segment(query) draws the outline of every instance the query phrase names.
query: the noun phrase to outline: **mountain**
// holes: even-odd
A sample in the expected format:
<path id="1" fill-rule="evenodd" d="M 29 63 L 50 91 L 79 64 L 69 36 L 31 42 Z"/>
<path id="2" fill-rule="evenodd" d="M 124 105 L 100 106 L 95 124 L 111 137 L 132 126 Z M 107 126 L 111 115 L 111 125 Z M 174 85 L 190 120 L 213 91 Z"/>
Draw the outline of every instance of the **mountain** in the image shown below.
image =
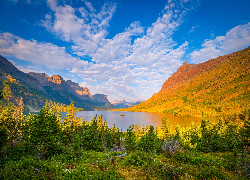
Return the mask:
<path id="1" fill-rule="evenodd" d="M 95 108 L 93 105 L 85 101 L 78 97 L 78 95 L 74 89 L 59 75 L 48 76 L 47 74 L 43 73 L 38 73 L 30 72 L 29 75 L 37 79 L 49 95 L 50 97 L 49 99 L 53 101 L 59 102 L 67 105 L 70 104 L 71 101 L 73 101 L 77 108 L 78 107 L 83 108 L 87 110 L 94 110 Z"/>
<path id="2" fill-rule="evenodd" d="M 0 70 L 0 81 L 3 81 L 6 77 L 8 75 L 12 76 L 14 79 L 18 79 L 21 84 L 26 86 L 32 89 L 36 89 L 44 93 L 46 93 L 45 89 L 42 86 L 38 81 L 36 78 L 34 78 L 27 74 L 22 72 L 23 71 L 18 70 L 14 65 L 5 58 L 0 55 L 0 65 L 1 63 Z"/>
<path id="3" fill-rule="evenodd" d="M 156 93 L 148 100 L 138 105 L 123 110 L 127 111 L 160 112 L 171 113 L 181 115 L 201 116 L 204 113 L 210 116 L 215 116 L 223 114 L 226 115 L 231 115 L 240 113 L 245 110 L 250 108 L 250 47 L 234 53 L 209 60 L 203 63 L 195 64 L 189 64 L 185 62 L 182 66 L 180 66 L 174 74 L 165 81 L 160 91 Z"/>
<path id="4" fill-rule="evenodd" d="M 142 102 L 144 101 L 130 102 L 126 102 L 125 100 L 121 101 L 118 101 L 116 100 L 110 103 L 113 104 L 116 108 L 120 109 L 123 108 L 127 108 L 141 103 Z"/>
<path id="5" fill-rule="evenodd" d="M 45 105 L 46 100 L 50 100 L 54 102 L 62 103 L 68 105 L 73 101 L 76 107 L 82 108 L 87 110 L 106 109 L 112 109 L 115 107 L 109 103 L 107 99 L 104 102 L 102 101 L 95 100 L 92 96 L 88 88 L 84 88 L 80 87 L 78 83 L 73 82 L 70 80 L 65 81 L 60 75 L 56 75 L 50 76 L 44 73 L 37 73 L 31 72 L 27 74 L 19 70 L 10 62 L 4 57 L 0 56 L 0 88 L 7 95 L 10 102 L 16 104 L 18 99 L 22 97 L 25 105 L 31 109 L 39 109 Z"/>
<path id="6" fill-rule="evenodd" d="M 92 96 L 89 89 L 85 87 L 85 88 L 81 87 L 78 83 L 73 82 L 70 80 L 65 81 L 61 76 L 57 75 L 55 75 L 51 76 L 51 77 L 44 73 L 39 73 L 29 72 L 31 73 L 27 73 L 32 76 L 38 80 L 46 90 L 49 94 L 53 95 L 56 99 L 65 104 L 69 104 L 71 100 L 72 101 L 74 102 L 76 106 L 80 107 L 84 107 L 88 110 L 93 110 L 97 109 L 101 110 L 112 109 L 116 108 L 112 105 L 111 105 L 107 98 L 107 95 L 102 95 L 106 97 L 104 99 L 96 98 L 94 97 L 99 95 L 100 94 L 94 95 Z"/>
<path id="7" fill-rule="evenodd" d="M 45 101 L 50 98 L 43 86 L 41 85 L 37 79 L 27 74 L 20 71 L 10 62 L 5 58 L 0 55 L 0 90 L 3 90 L 4 94 L 7 96 L 9 101 L 15 104 L 16 104 L 18 99 L 23 98 L 24 103 L 31 106 L 32 107 L 36 108 L 36 109 L 45 105 Z M 27 112 L 27 107 L 26 110 Z"/>

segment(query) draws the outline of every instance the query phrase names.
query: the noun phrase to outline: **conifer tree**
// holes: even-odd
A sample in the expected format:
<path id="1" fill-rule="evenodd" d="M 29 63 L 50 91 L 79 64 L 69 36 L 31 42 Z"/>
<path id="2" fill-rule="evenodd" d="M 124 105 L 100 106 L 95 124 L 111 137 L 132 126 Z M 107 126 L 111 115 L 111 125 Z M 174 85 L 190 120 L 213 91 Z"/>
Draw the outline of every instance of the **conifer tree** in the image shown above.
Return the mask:
<path id="1" fill-rule="evenodd" d="M 124 143 L 125 148 L 130 151 L 133 150 L 137 149 L 136 148 L 136 139 L 135 132 L 133 132 L 133 126 L 130 126 L 127 130 L 127 132 L 125 136 Z"/>
<path id="2" fill-rule="evenodd" d="M 30 138 L 31 142 L 35 148 L 36 150 L 40 149 L 39 155 L 40 154 L 46 156 L 44 157 L 49 157 L 54 154 L 60 151 L 60 129 L 58 121 L 57 123 L 57 118 L 55 114 L 56 113 L 51 110 L 53 109 L 48 109 L 48 108 L 47 104 L 40 112 L 40 114 L 33 119 L 33 122 L 31 122 L 30 133 Z"/>
<path id="3" fill-rule="evenodd" d="M 74 127 L 75 129 L 75 120 L 76 116 L 75 114 L 76 112 L 75 107 L 73 101 L 71 101 L 71 105 L 70 103 L 68 110 L 67 108 L 67 117 L 63 119 L 64 123 L 63 124 L 63 131 L 65 136 L 64 139 L 65 143 L 67 141 L 68 143 L 71 142 L 73 137 L 72 138 Z"/>
<path id="4" fill-rule="evenodd" d="M 16 131 L 18 138 L 19 136 L 21 140 L 23 137 L 23 130 L 25 119 L 25 115 L 23 114 L 24 110 L 24 105 L 22 96 L 19 101 L 18 99 L 18 106 L 16 106 L 14 111 L 13 115 L 16 121 L 17 127 L 17 133 Z"/>
<path id="5" fill-rule="evenodd" d="M 9 136 L 8 141 L 9 143 L 13 143 L 17 138 L 17 133 L 16 135 L 17 129 L 17 127 L 15 118 L 13 116 L 13 107 L 8 107 L 4 109 L 0 115 L 0 124 L 1 126 L 6 128 L 8 133 L 8 138 Z"/>
<path id="6" fill-rule="evenodd" d="M 160 139 L 162 140 L 166 140 L 166 138 L 170 136 L 170 134 L 169 129 L 170 131 L 169 120 L 167 118 L 163 118 L 161 124 L 161 132 Z"/>
<path id="7" fill-rule="evenodd" d="M 161 148 L 161 143 L 154 131 L 154 127 L 151 125 L 148 132 L 143 136 L 141 138 L 138 144 L 139 149 L 140 149 L 147 152 L 155 152 L 153 153 L 157 152 L 158 153 L 162 151 Z"/>
<path id="8" fill-rule="evenodd" d="M 4 124 L 0 118 L 0 151 L 2 147 L 6 144 L 8 137 L 7 129 L 4 125 Z M 1 118 L 1 114 L 3 110 L 3 105 L 1 101 L 0 110 L 0 116 Z M 0 99 L 4 98 L 3 97 L 2 91 L 0 91 Z"/>

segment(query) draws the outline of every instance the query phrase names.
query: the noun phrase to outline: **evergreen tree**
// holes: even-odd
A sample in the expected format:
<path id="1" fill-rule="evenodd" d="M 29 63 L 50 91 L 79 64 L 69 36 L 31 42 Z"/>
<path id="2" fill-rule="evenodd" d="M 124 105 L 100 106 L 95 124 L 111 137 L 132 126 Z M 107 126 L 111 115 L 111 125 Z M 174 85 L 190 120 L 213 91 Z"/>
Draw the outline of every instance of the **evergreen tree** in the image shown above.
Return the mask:
<path id="1" fill-rule="evenodd" d="M 0 125 L 0 151 L 2 147 L 6 144 L 8 137 L 7 128 L 3 126 Z"/>
<path id="2" fill-rule="evenodd" d="M 125 136 L 124 143 L 125 148 L 130 151 L 133 150 L 137 149 L 136 148 L 136 137 L 134 131 L 133 133 L 133 128 L 131 125 L 128 130 L 127 128 L 127 132 Z"/>
<path id="3" fill-rule="evenodd" d="M 151 125 L 148 132 L 143 136 L 141 138 L 138 144 L 139 149 L 140 149 L 147 152 L 152 152 L 156 153 L 154 152 L 160 153 L 162 151 L 161 147 L 161 143 L 154 131 L 154 127 Z"/>
<path id="4" fill-rule="evenodd" d="M 34 147 L 39 151 L 39 155 L 41 156 L 50 157 L 50 156 L 59 152 L 62 150 L 60 144 L 60 129 L 58 121 L 57 123 L 57 118 L 55 114 L 56 113 L 51 110 L 53 109 L 48 109 L 47 104 L 40 112 L 40 114 L 33 119 L 33 122 L 31 122 L 30 133 L 30 140 Z"/>
<path id="5" fill-rule="evenodd" d="M 12 143 L 17 140 L 18 136 L 17 135 L 17 124 L 15 118 L 13 116 L 13 111 L 14 113 L 13 107 L 8 107 L 4 109 L 0 115 L 0 124 L 1 126 L 6 128 L 8 133 L 8 138 L 9 136 L 8 141 L 10 143 Z"/>
<path id="6" fill-rule="evenodd" d="M 166 140 L 166 138 L 170 136 L 170 132 L 169 121 L 167 118 L 163 118 L 161 124 L 161 132 L 160 139 L 162 140 Z"/>

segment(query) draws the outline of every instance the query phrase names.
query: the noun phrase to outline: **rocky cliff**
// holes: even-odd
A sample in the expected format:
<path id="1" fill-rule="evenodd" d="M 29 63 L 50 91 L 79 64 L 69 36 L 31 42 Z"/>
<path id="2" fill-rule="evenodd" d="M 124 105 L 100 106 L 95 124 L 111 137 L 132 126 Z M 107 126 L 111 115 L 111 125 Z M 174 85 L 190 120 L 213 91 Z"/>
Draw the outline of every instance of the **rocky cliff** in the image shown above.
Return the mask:
<path id="1" fill-rule="evenodd" d="M 81 86 L 77 83 L 70 81 L 72 80 L 67 80 L 66 82 L 72 87 L 79 96 L 81 99 L 93 100 L 93 98 L 89 89 L 85 87 L 83 88 L 84 87 L 79 87 Z"/>

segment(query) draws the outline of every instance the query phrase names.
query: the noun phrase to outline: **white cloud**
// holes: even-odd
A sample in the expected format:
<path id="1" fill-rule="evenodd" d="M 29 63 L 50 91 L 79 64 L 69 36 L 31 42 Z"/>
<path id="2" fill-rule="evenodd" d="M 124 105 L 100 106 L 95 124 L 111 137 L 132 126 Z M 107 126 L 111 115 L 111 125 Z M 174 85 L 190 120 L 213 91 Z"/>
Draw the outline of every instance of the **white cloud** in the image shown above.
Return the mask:
<path id="1" fill-rule="evenodd" d="M 19 66 L 15 65 L 19 70 L 25 73 L 33 72 L 38 73 L 45 73 L 39 69 L 39 68 L 34 66 L 30 66 L 30 65 L 24 68 L 23 66 Z"/>
<path id="2" fill-rule="evenodd" d="M 250 46 L 250 21 L 249 23 L 242 25 L 237 26 L 232 29 L 228 32 L 227 32 L 225 36 L 219 36 L 214 39 L 206 40 L 202 45 L 203 48 L 199 50 L 196 50 L 190 54 L 193 63 L 199 63 L 204 62 L 210 59 L 216 58 L 216 57 L 224 55 L 240 50 L 249 46 Z"/>
<path id="3" fill-rule="evenodd" d="M 102 42 L 108 33 L 106 29 L 109 25 L 109 21 L 110 21 L 114 13 L 116 8 L 116 4 L 110 3 L 105 3 L 102 7 L 99 13 L 95 14 L 95 10 L 90 2 L 85 1 L 85 4 L 89 10 L 89 11 L 82 7 L 78 8 L 74 8 L 68 5 L 60 6 L 62 5 L 55 5 L 54 0 L 48 0 L 47 2 L 49 6 L 55 12 L 53 16 L 54 20 L 51 15 L 45 15 L 45 20 L 42 21 L 42 25 L 48 30 L 53 33 L 54 33 L 62 39 L 66 41 L 71 41 L 75 44 L 71 48 L 80 56 L 89 55 L 95 53 L 96 49 L 102 44 Z M 82 15 L 79 18 L 76 14 L 78 12 Z"/>
<path id="4" fill-rule="evenodd" d="M 161 16 L 149 27 L 144 31 L 145 28 L 140 26 L 140 22 L 134 22 L 122 32 L 116 35 L 111 39 L 106 39 L 108 24 L 115 10 L 115 4 L 104 4 L 100 12 L 96 14 L 94 9 L 90 3 L 86 3 L 88 11 L 83 7 L 76 9 L 69 6 L 58 6 L 54 15 L 55 19 L 52 23 L 50 15 L 46 17 L 46 21 L 43 22 L 44 26 L 51 31 L 68 41 L 70 40 L 74 42 L 73 51 L 80 56 L 86 55 L 92 58 L 93 63 L 89 63 L 85 66 L 77 67 L 73 67 L 70 72 L 76 74 L 84 80 L 83 84 L 90 88 L 91 92 L 105 93 L 113 99 L 119 98 L 122 93 L 124 97 L 136 100 L 148 98 L 154 93 L 159 91 L 165 80 L 182 64 L 181 60 L 188 45 L 187 41 L 179 46 L 172 38 L 173 33 L 182 22 L 184 14 L 189 10 L 182 6 L 178 6 L 177 1 L 172 1 L 169 5 L 165 7 Z M 139 88 L 133 88 L 131 84 L 139 84 Z M 81 12 L 81 17 L 76 17 L 76 11 Z M 132 36 L 138 36 L 132 45 Z M 46 23 L 50 23 L 49 27 Z"/>
<path id="5" fill-rule="evenodd" d="M 184 16 L 191 7 L 184 6 L 186 0 L 178 1 L 172 0 L 166 5 L 158 19 L 149 27 L 142 27 L 139 22 L 132 22 L 123 32 L 116 34 L 112 39 L 107 39 L 109 23 L 116 10 L 116 4 L 106 2 L 98 13 L 90 2 L 84 1 L 84 7 L 77 8 L 67 5 L 59 5 L 56 0 L 47 0 L 47 5 L 51 8 L 52 12 L 45 15 L 45 19 L 41 21 L 43 26 L 62 40 L 72 43 L 71 49 L 73 53 L 83 57 L 89 57 L 92 62 L 82 61 L 67 53 L 64 47 L 59 47 L 49 43 L 41 43 L 34 40 L 30 41 L 17 37 L 11 34 L 1 34 L 0 41 L 0 53 L 26 60 L 51 67 L 63 68 L 68 70 L 71 74 L 80 76 L 83 81 L 80 85 L 89 88 L 92 94 L 99 93 L 107 94 L 110 101 L 124 99 L 131 101 L 144 100 L 160 90 L 164 82 L 182 63 L 181 59 L 184 55 L 185 51 L 188 46 L 188 42 L 178 45 L 172 38 L 173 34 L 183 21 Z"/>
<path id="6" fill-rule="evenodd" d="M 118 34 L 112 39 L 108 39 L 103 42 L 92 56 L 92 60 L 96 62 L 99 62 L 106 63 L 123 59 L 130 54 L 131 54 L 132 46 L 131 44 L 132 36 L 136 36 L 141 34 L 144 32 L 144 28 L 140 26 L 139 22 L 135 22 L 130 25 L 130 27 L 126 28 L 124 32 Z"/>
<path id="7" fill-rule="evenodd" d="M 85 1 L 85 4 L 91 12 L 95 12 L 97 10 L 95 10 L 90 2 Z"/>
<path id="8" fill-rule="evenodd" d="M 54 11 L 55 11 L 57 6 L 57 0 L 46 0 L 47 2 L 48 7 L 52 8 L 50 9 Z"/>
<path id="9" fill-rule="evenodd" d="M 84 61 L 79 60 L 66 52 L 65 47 L 59 47 L 53 44 L 49 43 L 42 43 L 38 42 L 35 40 L 29 41 L 13 35 L 14 34 L 8 33 L 1 33 L 0 36 L 0 53 L 5 56 L 14 57 L 24 60 L 26 60 L 36 64 L 44 65 L 51 68 L 64 68 L 74 66 L 80 66 L 87 65 L 88 63 Z"/>

